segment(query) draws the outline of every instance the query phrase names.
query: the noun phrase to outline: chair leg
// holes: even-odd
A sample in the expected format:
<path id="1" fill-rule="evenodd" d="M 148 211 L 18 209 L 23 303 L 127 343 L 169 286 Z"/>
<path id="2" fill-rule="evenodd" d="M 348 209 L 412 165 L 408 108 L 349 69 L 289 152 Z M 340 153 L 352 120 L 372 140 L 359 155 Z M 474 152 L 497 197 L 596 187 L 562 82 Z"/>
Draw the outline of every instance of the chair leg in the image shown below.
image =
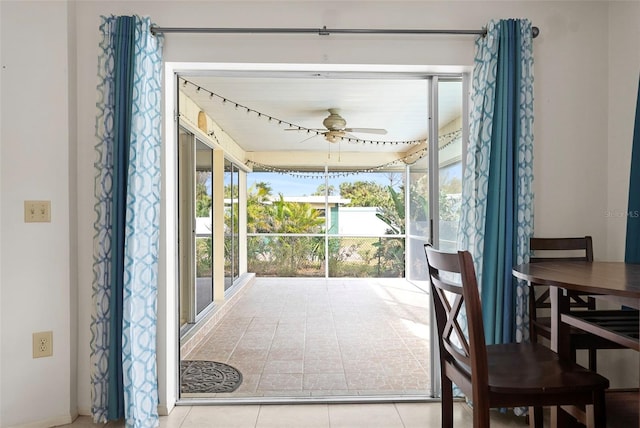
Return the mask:
<path id="1" fill-rule="evenodd" d="M 575 418 L 571 416 L 560 407 L 562 406 L 551 406 L 550 411 L 551 409 L 551 419 L 553 427 L 559 426 L 566 427 L 573 427 L 577 423 Z M 604 427 L 597 427 L 599 428 L 605 428 Z"/>
<path id="2" fill-rule="evenodd" d="M 589 365 L 589 369 L 594 372 L 597 371 L 597 352 L 595 348 L 590 348 L 588 351 Z"/>
<path id="3" fill-rule="evenodd" d="M 529 332 L 530 336 L 529 339 L 531 343 L 537 343 L 538 341 L 538 336 L 536 328 L 534 324 L 532 323 L 530 323 L 530 328 L 529 326 L 530 331 Z"/>
<path id="4" fill-rule="evenodd" d="M 473 411 L 473 428 L 490 428 L 490 409 L 487 407 L 474 402 Z"/>
<path id="5" fill-rule="evenodd" d="M 543 407 L 529 407 L 529 428 L 543 428 Z"/>
<path id="6" fill-rule="evenodd" d="M 453 388 L 452 383 L 444 374 L 441 378 L 441 428 L 453 428 Z"/>
<path id="7" fill-rule="evenodd" d="M 606 425 L 606 405 L 605 394 L 604 390 L 594 391 L 593 405 L 587 406 L 587 428 L 604 428 Z M 592 418 L 589 417 L 593 414 Z"/>

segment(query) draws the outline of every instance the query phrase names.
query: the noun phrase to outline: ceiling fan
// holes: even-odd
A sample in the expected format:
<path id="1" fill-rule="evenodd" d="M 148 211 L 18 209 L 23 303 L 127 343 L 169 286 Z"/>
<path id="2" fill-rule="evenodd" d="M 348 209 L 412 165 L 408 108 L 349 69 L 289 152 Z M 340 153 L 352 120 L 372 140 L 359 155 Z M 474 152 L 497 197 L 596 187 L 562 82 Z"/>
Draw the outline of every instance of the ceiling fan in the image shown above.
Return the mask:
<path id="1" fill-rule="evenodd" d="M 386 129 L 374 128 L 346 128 L 346 121 L 339 113 L 339 109 L 335 108 L 328 109 L 329 115 L 322 122 L 325 128 L 326 129 L 316 129 L 312 130 L 323 134 L 326 140 L 332 143 L 338 142 L 342 138 L 348 136 L 350 132 L 361 133 L 378 134 L 383 135 L 387 133 Z"/>

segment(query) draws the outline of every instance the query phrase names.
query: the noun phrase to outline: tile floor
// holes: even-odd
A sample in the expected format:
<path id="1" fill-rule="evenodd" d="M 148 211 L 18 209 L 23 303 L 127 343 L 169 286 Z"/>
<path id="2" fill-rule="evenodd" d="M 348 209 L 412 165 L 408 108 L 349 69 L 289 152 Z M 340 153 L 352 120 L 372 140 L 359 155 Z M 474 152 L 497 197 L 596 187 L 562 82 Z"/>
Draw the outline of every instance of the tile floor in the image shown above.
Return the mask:
<path id="1" fill-rule="evenodd" d="M 427 397 L 430 393 L 429 369 L 429 295 L 420 288 L 404 280 L 386 279 L 257 278 L 205 339 L 181 359 L 212 360 L 232 365 L 243 374 L 243 384 L 234 392 L 209 395 L 216 398 L 253 397 L 321 397 L 378 395 Z M 185 398 L 202 395 L 184 394 Z"/>
<path id="2" fill-rule="evenodd" d="M 405 398 L 415 393 L 423 398 L 429 394 L 428 294 L 404 280 L 346 280 L 258 278 L 243 294 L 232 309 L 222 318 L 210 337 L 182 358 L 213 359 L 233 365 L 243 372 L 244 382 L 235 393 L 212 396 L 242 399 L 268 397 L 310 397 L 360 396 L 401 395 Z M 440 403 L 436 401 L 345 404 L 225 404 L 224 400 L 216 400 L 214 405 L 177 405 L 169 416 L 160 417 L 160 428 L 414 428 L 440 428 Z M 493 411 L 491 423 L 492 428 L 528 427 L 524 418 Z M 454 404 L 455 428 L 472 428 L 472 410 L 463 401 Z M 80 416 L 67 428 L 105 427 L 101 424 L 93 424 L 89 416 Z M 126 426 L 123 421 L 111 421 L 106 427 L 118 428 Z"/>
<path id="3" fill-rule="evenodd" d="M 428 294 L 406 281 L 390 280 L 343 280 L 258 278 L 221 320 L 211 336 L 184 358 L 213 359 L 234 365 L 243 372 L 244 381 L 238 392 L 216 396 L 243 399 L 250 397 L 302 397 L 377 395 L 429 395 Z M 170 415 L 160 417 L 160 428 L 361 428 L 440 428 L 440 403 L 436 401 L 345 404 L 224 404 L 224 400 L 216 400 L 216 404 L 176 406 Z M 512 428 L 528 426 L 524 418 L 492 411 L 491 428 Z M 472 411 L 463 401 L 454 404 L 455 428 L 472 428 Z M 89 416 L 79 416 L 68 428 L 105 427 L 101 424 L 94 424 Z M 125 427 L 124 421 L 111 421 L 106 427 Z"/>
<path id="4" fill-rule="evenodd" d="M 350 404 L 316 404 L 270 405 L 206 406 L 178 406 L 169 415 L 160 417 L 160 428 L 326 428 L 440 428 L 440 404 L 436 402 L 428 403 Z M 512 428 L 528 426 L 524 419 L 492 412 L 491 428 Z M 454 407 L 455 428 L 472 428 L 471 410 L 465 403 L 456 403 Z M 72 428 L 96 427 L 106 426 L 94 424 L 88 416 L 81 416 L 72 424 L 66 426 Z M 106 427 L 124 427 L 123 421 L 109 422 Z"/>

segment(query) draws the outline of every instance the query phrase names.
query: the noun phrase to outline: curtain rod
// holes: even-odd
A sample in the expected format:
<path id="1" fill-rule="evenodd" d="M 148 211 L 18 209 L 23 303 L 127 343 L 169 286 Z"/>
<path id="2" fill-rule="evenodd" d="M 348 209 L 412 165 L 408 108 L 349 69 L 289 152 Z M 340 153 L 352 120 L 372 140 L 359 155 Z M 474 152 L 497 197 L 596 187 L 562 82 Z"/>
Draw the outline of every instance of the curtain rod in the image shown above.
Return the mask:
<path id="1" fill-rule="evenodd" d="M 422 29 L 329 29 L 325 26 L 319 29 L 309 28 L 204 28 L 182 27 L 165 27 L 151 26 L 150 30 L 153 35 L 160 33 L 212 33 L 221 34 L 225 33 L 244 34 L 256 33 L 261 34 L 292 33 L 311 33 L 326 36 L 333 33 L 368 34 L 406 34 L 413 35 L 436 34 L 469 35 L 486 35 L 487 29 L 475 30 L 444 30 Z M 537 37 L 540 31 L 538 27 L 532 27 L 532 34 L 533 38 Z"/>

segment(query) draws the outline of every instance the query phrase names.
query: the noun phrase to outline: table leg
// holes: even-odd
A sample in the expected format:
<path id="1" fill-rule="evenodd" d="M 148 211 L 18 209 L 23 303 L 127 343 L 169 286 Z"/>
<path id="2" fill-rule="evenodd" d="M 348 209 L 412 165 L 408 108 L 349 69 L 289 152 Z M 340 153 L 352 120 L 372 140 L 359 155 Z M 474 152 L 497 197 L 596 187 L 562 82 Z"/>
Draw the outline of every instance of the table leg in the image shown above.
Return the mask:
<path id="1" fill-rule="evenodd" d="M 569 309 L 569 299 L 566 290 L 556 287 L 550 286 L 551 314 L 551 349 L 558 353 L 563 358 L 567 359 L 571 357 L 570 346 L 570 339 L 569 335 L 570 329 L 566 323 L 561 322 L 561 313 L 567 313 Z"/>

